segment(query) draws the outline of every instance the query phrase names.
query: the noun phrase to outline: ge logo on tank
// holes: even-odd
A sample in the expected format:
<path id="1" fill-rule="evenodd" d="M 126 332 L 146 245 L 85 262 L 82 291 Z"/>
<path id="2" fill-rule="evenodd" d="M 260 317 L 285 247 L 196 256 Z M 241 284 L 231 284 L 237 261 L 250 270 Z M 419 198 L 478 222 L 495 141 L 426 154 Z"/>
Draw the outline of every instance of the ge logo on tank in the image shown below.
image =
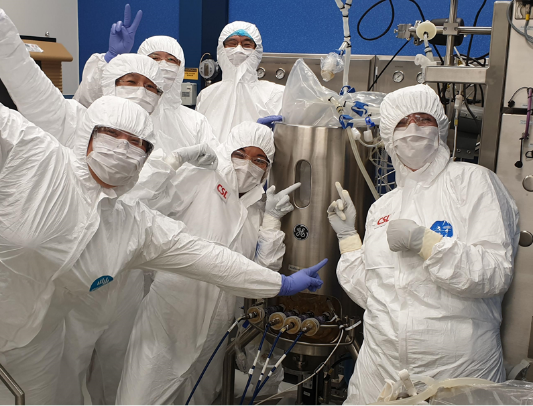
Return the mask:
<path id="1" fill-rule="evenodd" d="M 296 239 L 300 240 L 304 240 L 308 238 L 309 234 L 309 231 L 305 225 L 300 224 L 294 227 L 293 233 Z"/>

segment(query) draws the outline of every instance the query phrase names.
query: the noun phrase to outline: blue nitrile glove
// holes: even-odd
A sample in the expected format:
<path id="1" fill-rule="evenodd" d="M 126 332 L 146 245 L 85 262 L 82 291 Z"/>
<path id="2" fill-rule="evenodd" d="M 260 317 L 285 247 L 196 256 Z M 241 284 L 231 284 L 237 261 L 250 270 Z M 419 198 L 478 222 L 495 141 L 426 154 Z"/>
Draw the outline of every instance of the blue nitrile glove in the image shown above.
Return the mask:
<path id="1" fill-rule="evenodd" d="M 310 292 L 314 292 L 322 286 L 323 282 L 317 272 L 328 262 L 328 259 L 324 259 L 318 264 L 312 267 L 301 270 L 289 276 L 282 275 L 282 285 L 278 296 L 291 296 L 309 288 Z"/>
<path id="2" fill-rule="evenodd" d="M 268 126 L 272 131 L 274 128 L 274 126 L 276 122 L 281 122 L 283 118 L 281 115 L 272 115 L 257 119 L 257 123 L 262 124 Z"/>
<path id="3" fill-rule="evenodd" d="M 131 23 L 131 8 L 129 4 L 126 3 L 124 15 L 124 22 L 120 21 L 112 25 L 109 40 L 109 49 L 105 55 L 104 58 L 108 63 L 115 57 L 121 54 L 128 53 L 130 52 L 133 46 L 135 38 L 135 34 L 142 18 L 142 10 L 138 11 L 135 19 Z"/>

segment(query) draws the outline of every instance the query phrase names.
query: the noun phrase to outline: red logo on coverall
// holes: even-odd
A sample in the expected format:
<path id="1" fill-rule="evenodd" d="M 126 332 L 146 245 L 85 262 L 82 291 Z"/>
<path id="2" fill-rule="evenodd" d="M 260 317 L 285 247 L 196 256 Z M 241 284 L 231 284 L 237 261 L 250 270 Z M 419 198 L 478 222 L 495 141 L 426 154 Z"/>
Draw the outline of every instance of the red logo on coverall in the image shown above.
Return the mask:
<path id="1" fill-rule="evenodd" d="M 228 191 L 220 184 L 218 184 L 217 189 L 217 190 L 221 196 L 225 199 L 227 199 Z"/>
<path id="2" fill-rule="evenodd" d="M 386 215 L 388 216 L 385 216 L 381 218 L 377 221 L 377 226 L 382 225 L 390 221 L 389 220 L 390 215 Z"/>

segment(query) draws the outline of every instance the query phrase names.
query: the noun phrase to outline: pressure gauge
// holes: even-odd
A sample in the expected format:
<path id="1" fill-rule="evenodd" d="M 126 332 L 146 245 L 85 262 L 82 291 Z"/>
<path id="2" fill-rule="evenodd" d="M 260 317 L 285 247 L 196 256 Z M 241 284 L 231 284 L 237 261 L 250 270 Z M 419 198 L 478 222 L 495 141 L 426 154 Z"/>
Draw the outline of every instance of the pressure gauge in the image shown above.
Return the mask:
<path id="1" fill-rule="evenodd" d="M 417 83 L 422 84 L 424 83 L 425 79 L 423 72 L 419 72 L 416 77 L 416 79 Z"/>
<path id="2" fill-rule="evenodd" d="M 393 74 L 393 81 L 397 83 L 401 83 L 404 79 L 405 74 L 401 71 L 395 71 Z"/>
<path id="3" fill-rule="evenodd" d="M 266 72 L 264 68 L 263 67 L 259 67 L 257 70 L 257 75 L 259 79 L 262 79 L 265 75 Z"/>
<path id="4" fill-rule="evenodd" d="M 210 80 L 215 78 L 218 74 L 220 69 L 218 63 L 212 59 L 205 59 L 200 62 L 199 71 L 200 75 L 206 80 Z"/>
<path id="5" fill-rule="evenodd" d="M 278 80 L 282 80 L 285 76 L 285 70 L 281 68 L 280 68 L 276 71 L 275 75 Z"/>

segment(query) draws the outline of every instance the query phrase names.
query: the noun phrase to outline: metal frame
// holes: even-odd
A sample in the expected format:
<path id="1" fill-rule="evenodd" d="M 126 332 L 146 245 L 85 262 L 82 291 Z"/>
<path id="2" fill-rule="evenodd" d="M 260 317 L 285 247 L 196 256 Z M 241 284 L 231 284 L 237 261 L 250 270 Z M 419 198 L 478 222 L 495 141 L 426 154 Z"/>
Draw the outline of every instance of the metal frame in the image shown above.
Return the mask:
<path id="1" fill-rule="evenodd" d="M 445 66 L 427 66 L 426 71 L 426 81 L 431 82 L 466 83 L 486 84 L 485 97 L 485 111 L 482 129 L 479 159 L 479 164 L 495 171 L 496 169 L 503 102 L 503 98 L 507 63 L 507 54 L 510 35 L 510 29 L 506 15 L 509 1 L 496 1 L 494 5 L 494 11 L 490 51 L 489 68 L 484 68 Z M 457 6 L 457 0 L 451 0 L 452 6 Z M 449 50 L 447 46 L 447 54 L 446 63 L 450 62 L 448 52 Z M 448 41 L 453 41 L 454 36 L 449 36 Z M 453 60 L 453 45 L 450 51 Z M 481 71 L 485 70 L 484 75 Z"/>
<path id="2" fill-rule="evenodd" d="M 25 394 L 22 389 L 11 376 L 4 367 L 0 363 L 0 379 L 9 390 L 13 394 L 15 398 L 15 405 L 25 405 Z"/>

